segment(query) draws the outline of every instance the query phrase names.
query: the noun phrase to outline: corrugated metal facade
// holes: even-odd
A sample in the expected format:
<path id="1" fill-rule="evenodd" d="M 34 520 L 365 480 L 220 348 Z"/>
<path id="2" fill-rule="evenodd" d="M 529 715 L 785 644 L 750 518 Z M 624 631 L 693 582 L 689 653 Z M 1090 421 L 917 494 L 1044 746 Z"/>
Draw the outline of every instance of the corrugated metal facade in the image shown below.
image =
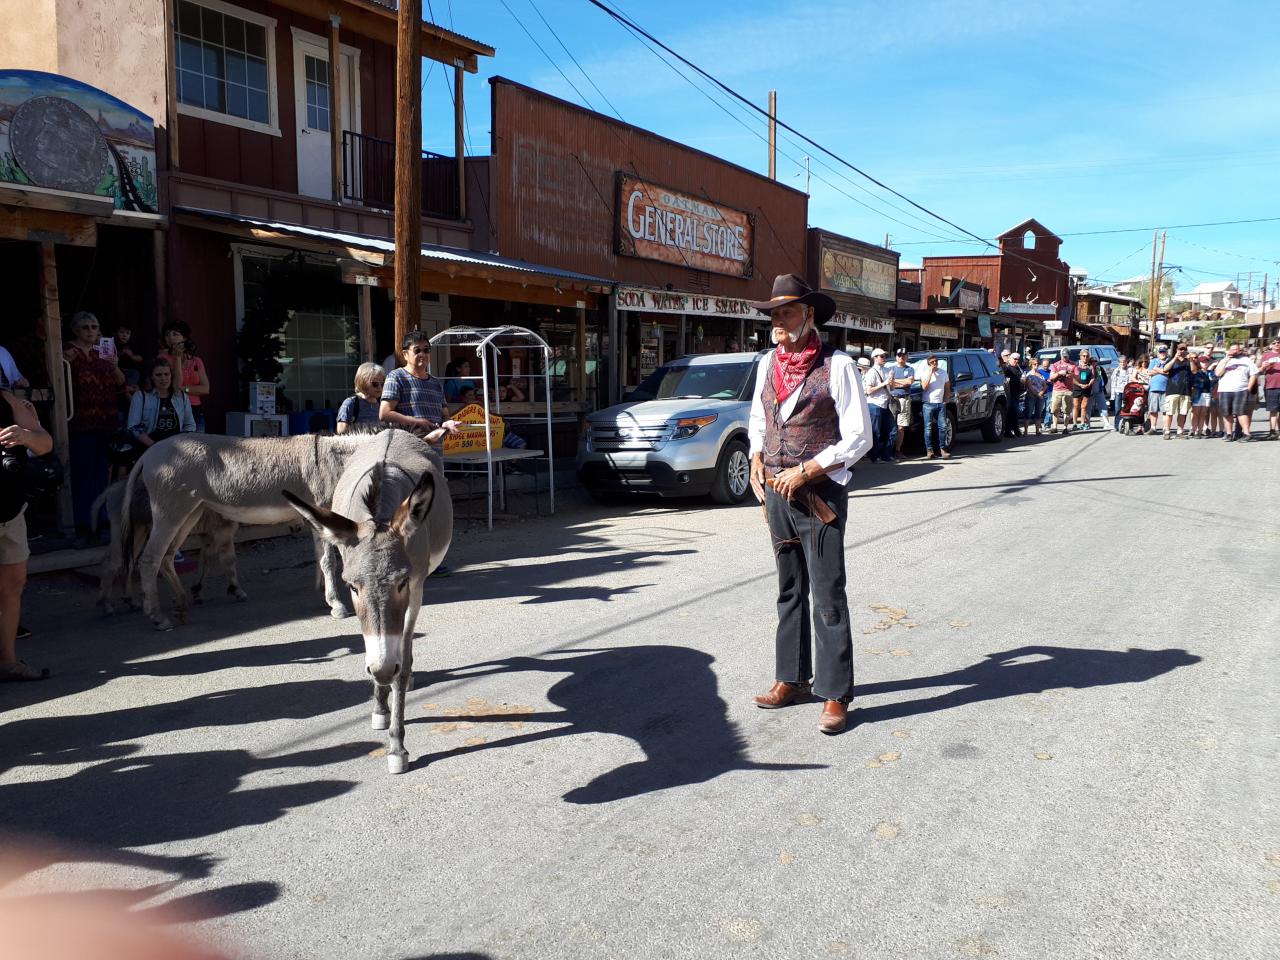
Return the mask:
<path id="1" fill-rule="evenodd" d="M 805 274 L 807 195 L 717 158 L 504 79 L 491 80 L 495 195 L 489 212 L 495 230 L 494 249 L 505 255 L 623 282 L 719 296 L 767 299 L 774 276 L 781 273 Z M 616 254 L 616 177 L 619 172 L 754 215 L 754 274 L 747 279 Z"/>

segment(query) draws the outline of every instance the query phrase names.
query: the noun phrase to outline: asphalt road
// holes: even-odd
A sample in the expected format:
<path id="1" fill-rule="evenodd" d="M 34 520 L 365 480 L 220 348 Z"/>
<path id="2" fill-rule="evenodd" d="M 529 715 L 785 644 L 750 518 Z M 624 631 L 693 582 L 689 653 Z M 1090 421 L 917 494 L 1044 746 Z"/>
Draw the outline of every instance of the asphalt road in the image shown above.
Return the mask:
<path id="1" fill-rule="evenodd" d="M 854 478 L 848 555 L 858 689 L 857 727 L 834 739 L 816 733 L 817 703 L 766 713 L 750 702 L 772 679 L 772 557 L 759 510 L 644 501 L 624 510 L 570 501 L 559 517 L 459 531 L 451 559 L 456 575 L 429 583 L 409 709 L 410 772 L 391 777 L 368 721 L 368 689 L 354 621 L 332 621 L 312 583 L 309 542 L 298 539 L 246 546 L 240 557 L 249 603 L 214 598 L 173 634 L 155 634 L 138 614 L 102 620 L 91 609 L 91 587 L 69 576 L 34 582 L 24 617 L 36 633 L 23 652 L 57 671 L 45 684 L 0 687 L 0 823 L 39 841 L 0 896 L 9 903 L 74 902 L 72 891 L 108 891 L 121 908 L 160 922 L 179 909 L 190 933 L 251 959 L 719 957 L 1274 958 L 1280 930 L 1280 859 L 1277 679 L 1280 446 L 1094 435 L 961 445 L 956 461 L 858 467 Z"/>

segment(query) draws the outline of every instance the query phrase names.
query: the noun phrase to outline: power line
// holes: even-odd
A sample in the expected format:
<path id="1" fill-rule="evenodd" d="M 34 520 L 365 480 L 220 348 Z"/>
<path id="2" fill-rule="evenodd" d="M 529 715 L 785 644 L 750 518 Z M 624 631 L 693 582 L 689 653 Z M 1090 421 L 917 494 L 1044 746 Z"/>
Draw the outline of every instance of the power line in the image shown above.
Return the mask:
<path id="1" fill-rule="evenodd" d="M 506 0 L 498 0 L 504 8 L 547 60 L 579 97 L 581 101 L 593 111 L 598 112 L 592 103 L 572 81 L 529 30 L 508 4 Z"/>
<path id="2" fill-rule="evenodd" d="M 1159 226 L 1151 226 L 1136 228 L 1121 228 L 1091 231 L 1062 232 L 1056 235 L 1061 238 L 1080 236 L 1096 236 L 1129 233 L 1149 233 L 1154 231 L 1183 229 L 1204 228 L 1220 226 L 1280 222 L 1280 216 L 1261 218 Z M 920 240 L 918 241 L 902 241 L 897 245 L 926 245 L 934 241 Z M 978 242 L 988 243 L 980 240 L 969 240 L 962 241 L 967 243 Z"/>
<path id="3" fill-rule="evenodd" d="M 543 23 L 586 80 L 600 96 L 618 118 L 622 119 L 619 111 L 585 70 L 573 54 L 561 39 L 559 35 L 547 20 L 533 0 L 527 0 L 535 13 Z"/>

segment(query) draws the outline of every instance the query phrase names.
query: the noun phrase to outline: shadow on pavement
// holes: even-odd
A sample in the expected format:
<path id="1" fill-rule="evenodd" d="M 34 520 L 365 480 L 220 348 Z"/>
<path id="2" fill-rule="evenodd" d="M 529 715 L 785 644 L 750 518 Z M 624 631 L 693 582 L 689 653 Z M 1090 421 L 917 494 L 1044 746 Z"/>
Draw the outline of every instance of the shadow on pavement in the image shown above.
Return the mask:
<path id="1" fill-rule="evenodd" d="M 719 697 L 712 656 L 686 647 L 651 645 L 599 650 L 571 650 L 539 658 L 519 657 L 479 664 L 456 671 L 430 673 L 426 679 L 431 683 L 526 671 L 569 674 L 552 686 L 545 696 L 562 710 L 520 716 L 525 723 L 555 723 L 569 726 L 513 736 L 489 743 L 421 756 L 412 765 L 418 769 L 445 757 L 586 733 L 616 734 L 633 740 L 645 755 L 643 760 L 624 764 L 565 794 L 563 800 L 577 804 L 605 803 L 674 787 L 705 782 L 734 770 L 784 771 L 822 769 L 822 764 L 758 764 L 747 758 L 743 739 L 727 716 L 727 704 Z M 467 721 L 503 723 L 513 720 L 512 714 L 467 715 Z M 447 721 L 449 717 L 411 718 L 413 724 Z"/>
<path id="2" fill-rule="evenodd" d="M 1147 650 L 1133 647 L 1124 652 L 1033 644 L 986 656 L 982 661 L 965 668 L 934 676 L 856 685 L 855 693 L 856 708 L 851 715 L 852 725 L 862 725 L 904 718 L 993 700 L 1063 688 L 1081 689 L 1114 684 L 1145 682 L 1170 671 L 1201 662 L 1201 658 L 1182 649 Z M 860 706 L 866 697 L 932 687 L 963 687 L 940 695 L 876 706 Z"/>

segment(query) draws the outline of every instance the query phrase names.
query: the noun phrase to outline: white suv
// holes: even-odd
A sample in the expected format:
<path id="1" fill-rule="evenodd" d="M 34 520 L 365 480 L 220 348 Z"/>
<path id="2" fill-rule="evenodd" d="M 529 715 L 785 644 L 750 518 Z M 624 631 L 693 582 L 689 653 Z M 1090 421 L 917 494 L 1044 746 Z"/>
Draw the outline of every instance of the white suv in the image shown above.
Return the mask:
<path id="1" fill-rule="evenodd" d="M 577 458 L 578 479 L 593 496 L 603 500 L 629 491 L 657 493 L 664 496 L 698 496 L 710 494 L 715 501 L 727 504 L 741 503 L 750 493 L 747 427 L 759 354 L 752 353 L 688 356 L 659 368 L 616 405 L 588 415 Z"/>

